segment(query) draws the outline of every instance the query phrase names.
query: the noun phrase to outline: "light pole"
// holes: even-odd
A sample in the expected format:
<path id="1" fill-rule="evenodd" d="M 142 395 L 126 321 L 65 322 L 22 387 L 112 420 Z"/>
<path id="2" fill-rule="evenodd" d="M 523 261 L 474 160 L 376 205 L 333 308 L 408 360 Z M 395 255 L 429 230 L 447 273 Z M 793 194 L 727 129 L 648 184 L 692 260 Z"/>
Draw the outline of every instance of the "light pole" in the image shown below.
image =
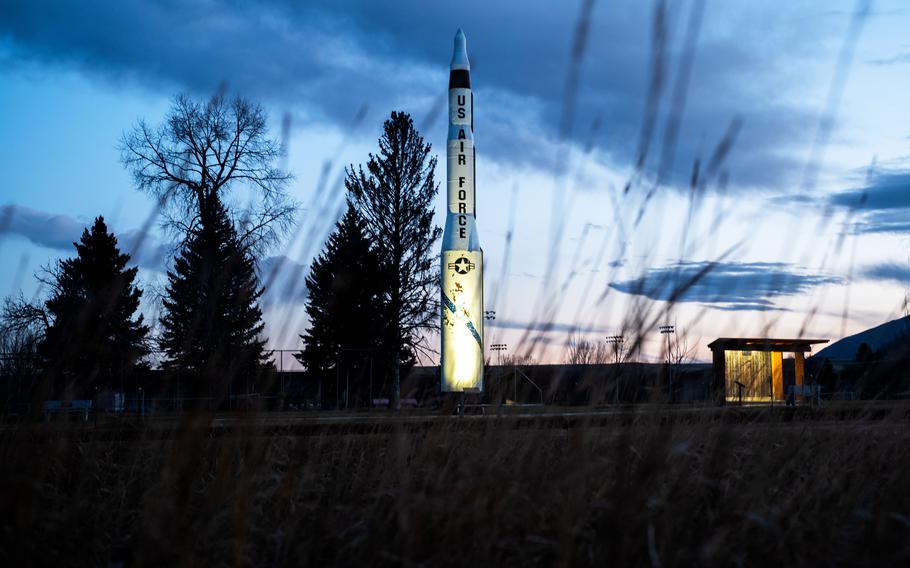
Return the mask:
<path id="1" fill-rule="evenodd" d="M 669 387 L 669 395 L 671 402 L 673 397 L 673 382 L 671 368 L 671 342 L 670 335 L 675 333 L 675 325 L 664 325 L 659 327 L 660 333 L 666 336 L 667 340 L 667 375 Z"/>
<path id="2" fill-rule="evenodd" d="M 502 366 L 502 352 L 507 351 L 508 347 L 506 343 L 499 343 L 495 344 L 490 344 L 490 351 L 494 351 L 499 353 L 499 365 Z"/>
<path id="3" fill-rule="evenodd" d="M 606 337 L 606 342 L 612 346 L 614 357 L 614 365 L 618 366 L 621 362 L 623 356 L 624 342 L 624 337 L 621 335 L 612 335 Z M 620 375 L 618 368 L 614 368 L 613 377 L 613 388 L 614 392 L 613 401 L 614 405 L 618 402 L 619 384 Z"/>
<path id="4" fill-rule="evenodd" d="M 664 325 L 659 327 L 660 333 L 666 335 L 667 345 L 667 364 L 669 365 L 671 361 L 671 351 L 670 334 L 675 333 L 675 325 Z"/>
<path id="5" fill-rule="evenodd" d="M 607 343 L 611 345 L 613 350 L 614 356 L 614 363 L 616 364 L 620 363 L 623 354 L 624 342 L 624 337 L 621 335 L 612 335 L 605 338 Z"/>
<path id="6" fill-rule="evenodd" d="M 499 353 L 499 366 L 502 367 L 502 352 L 507 351 L 508 347 L 506 343 L 499 343 L 495 344 L 490 344 L 490 351 L 495 351 Z M 513 400 L 517 400 L 517 378 L 513 381 L 514 385 L 514 389 Z"/>
<path id="7" fill-rule="evenodd" d="M 484 320 L 487 321 L 495 321 L 496 317 L 496 311 L 494 310 L 484 310 L 483 315 Z M 486 340 L 486 333 L 484 333 L 484 343 Z"/>

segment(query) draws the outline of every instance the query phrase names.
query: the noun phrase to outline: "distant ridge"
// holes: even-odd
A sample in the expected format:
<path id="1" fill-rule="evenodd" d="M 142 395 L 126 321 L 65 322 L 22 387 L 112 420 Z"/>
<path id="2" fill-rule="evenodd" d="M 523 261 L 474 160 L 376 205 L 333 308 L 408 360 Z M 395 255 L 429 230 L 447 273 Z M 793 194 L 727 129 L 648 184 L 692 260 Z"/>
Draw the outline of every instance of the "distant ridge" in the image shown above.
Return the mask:
<path id="1" fill-rule="evenodd" d="M 854 361 L 858 350 L 862 343 L 866 343 L 873 351 L 886 350 L 893 345 L 904 336 L 910 335 L 910 316 L 904 316 L 858 333 L 844 338 L 826 347 L 813 356 L 817 358 L 825 358 L 834 361 Z"/>

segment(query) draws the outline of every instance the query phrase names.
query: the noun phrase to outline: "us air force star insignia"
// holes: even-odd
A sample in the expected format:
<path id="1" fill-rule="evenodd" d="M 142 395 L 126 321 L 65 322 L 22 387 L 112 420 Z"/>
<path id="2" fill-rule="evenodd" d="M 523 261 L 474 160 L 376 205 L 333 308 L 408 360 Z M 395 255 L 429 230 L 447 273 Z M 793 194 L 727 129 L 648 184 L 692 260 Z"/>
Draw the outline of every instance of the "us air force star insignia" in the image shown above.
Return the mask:
<path id="1" fill-rule="evenodd" d="M 464 275 L 468 273 L 475 268 L 475 264 L 470 262 L 466 257 L 460 257 L 454 263 L 449 263 L 448 268 L 455 271 L 456 273 Z"/>

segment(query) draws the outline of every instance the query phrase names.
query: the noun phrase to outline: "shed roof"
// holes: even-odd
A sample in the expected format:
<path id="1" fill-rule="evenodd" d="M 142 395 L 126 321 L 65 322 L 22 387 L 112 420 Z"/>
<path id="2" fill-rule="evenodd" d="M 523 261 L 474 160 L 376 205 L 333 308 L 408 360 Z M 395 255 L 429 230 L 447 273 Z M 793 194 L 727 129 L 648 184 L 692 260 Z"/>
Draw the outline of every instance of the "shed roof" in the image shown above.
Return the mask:
<path id="1" fill-rule="evenodd" d="M 707 346 L 713 351 L 720 350 L 743 351 L 770 351 L 793 352 L 802 352 L 811 351 L 812 344 L 819 344 L 826 343 L 830 340 L 824 339 L 786 339 L 764 338 L 717 338 Z"/>

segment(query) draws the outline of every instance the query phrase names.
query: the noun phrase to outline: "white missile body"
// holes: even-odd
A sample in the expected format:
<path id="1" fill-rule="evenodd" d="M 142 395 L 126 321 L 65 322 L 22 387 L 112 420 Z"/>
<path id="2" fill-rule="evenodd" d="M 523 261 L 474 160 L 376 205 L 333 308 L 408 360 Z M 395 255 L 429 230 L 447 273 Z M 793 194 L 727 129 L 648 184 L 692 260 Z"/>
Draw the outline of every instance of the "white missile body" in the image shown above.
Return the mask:
<path id="1" fill-rule="evenodd" d="M 475 152 L 473 134 L 473 97 L 470 81 L 470 67 L 467 56 L 465 36 L 459 28 L 456 36 L 449 81 L 449 120 L 447 144 L 447 209 L 441 256 L 441 388 L 442 392 L 462 392 L 466 389 L 483 389 L 483 256 L 475 223 Z"/>

